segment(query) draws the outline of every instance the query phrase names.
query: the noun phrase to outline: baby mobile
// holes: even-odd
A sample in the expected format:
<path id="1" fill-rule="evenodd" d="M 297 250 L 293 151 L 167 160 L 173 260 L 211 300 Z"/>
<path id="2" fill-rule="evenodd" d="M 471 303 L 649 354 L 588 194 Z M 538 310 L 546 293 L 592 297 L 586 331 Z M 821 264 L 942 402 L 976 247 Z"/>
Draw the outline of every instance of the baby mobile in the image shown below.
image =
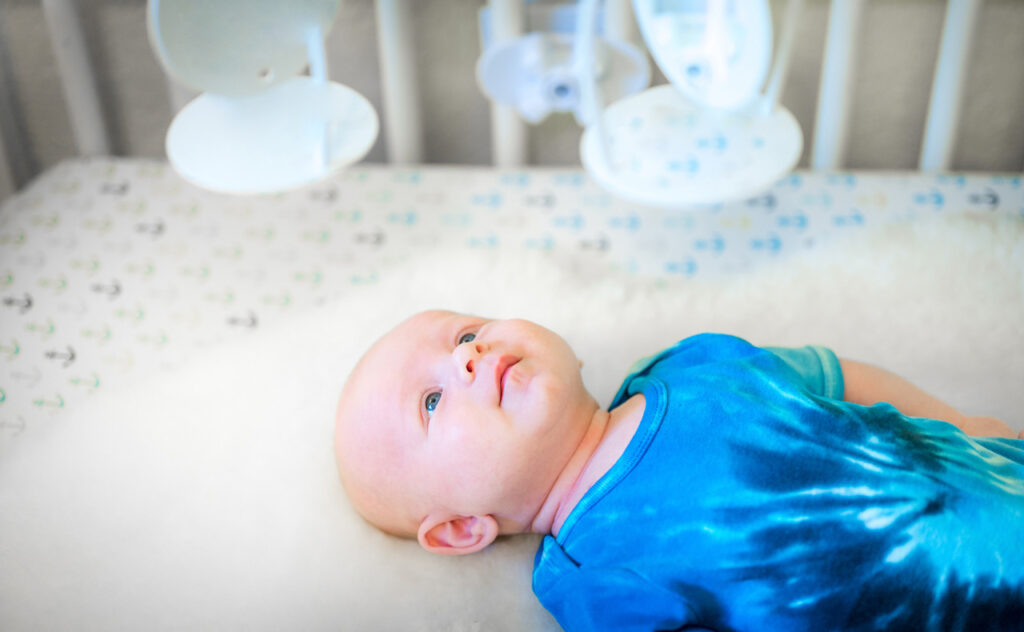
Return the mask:
<path id="1" fill-rule="evenodd" d="M 477 66 L 480 87 L 492 100 L 512 106 L 529 122 L 537 122 L 552 111 L 572 111 L 584 129 L 580 147 L 581 161 L 592 179 L 620 198 L 649 206 L 675 208 L 747 198 L 765 189 L 794 167 L 802 151 L 802 133 L 793 115 L 777 101 L 788 67 L 796 23 L 804 0 L 788 0 L 775 65 L 771 68 L 773 42 L 771 16 L 767 0 L 632 0 L 633 11 L 645 44 L 670 84 L 648 88 L 650 73 L 643 52 L 631 44 L 599 34 L 599 0 L 583 0 L 567 7 L 575 13 L 575 21 L 549 20 L 554 32 L 534 32 L 513 40 L 487 47 Z"/>

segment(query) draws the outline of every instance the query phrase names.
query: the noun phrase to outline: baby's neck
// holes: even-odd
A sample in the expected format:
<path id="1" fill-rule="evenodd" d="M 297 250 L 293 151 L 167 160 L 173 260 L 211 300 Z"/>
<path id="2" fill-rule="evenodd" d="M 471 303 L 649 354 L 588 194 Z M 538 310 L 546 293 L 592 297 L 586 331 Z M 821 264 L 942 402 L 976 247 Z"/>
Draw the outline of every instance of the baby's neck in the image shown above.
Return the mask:
<path id="1" fill-rule="evenodd" d="M 576 451 L 559 477 L 530 527 L 532 531 L 556 536 L 565 520 L 582 497 L 612 466 L 619 459 L 638 428 L 645 406 L 644 397 L 638 393 L 610 412 L 598 409 L 595 413 L 587 432 Z"/>

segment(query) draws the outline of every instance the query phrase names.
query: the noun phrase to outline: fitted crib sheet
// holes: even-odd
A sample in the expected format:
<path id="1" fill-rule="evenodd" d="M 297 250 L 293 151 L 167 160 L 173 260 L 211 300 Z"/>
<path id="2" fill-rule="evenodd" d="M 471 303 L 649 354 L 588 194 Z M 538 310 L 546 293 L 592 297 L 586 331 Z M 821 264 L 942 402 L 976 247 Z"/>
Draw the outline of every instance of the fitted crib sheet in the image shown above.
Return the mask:
<path id="1" fill-rule="evenodd" d="M 211 345 L 242 336 L 344 296 L 353 287 L 380 282 L 394 266 L 432 249 L 523 250 L 561 254 L 576 264 L 659 278 L 728 276 L 799 250 L 826 246 L 833 240 L 881 222 L 908 221 L 953 210 L 1024 215 L 1024 193 L 1019 176 L 868 173 L 793 173 L 757 197 L 742 202 L 678 211 L 648 209 L 615 199 L 575 169 L 496 170 L 491 168 L 358 166 L 316 185 L 275 196 L 235 197 L 205 192 L 184 182 L 163 161 L 105 158 L 64 161 L 0 207 L 0 448 L 8 447 L 98 391 L 115 389 L 132 378 L 175 367 Z"/>

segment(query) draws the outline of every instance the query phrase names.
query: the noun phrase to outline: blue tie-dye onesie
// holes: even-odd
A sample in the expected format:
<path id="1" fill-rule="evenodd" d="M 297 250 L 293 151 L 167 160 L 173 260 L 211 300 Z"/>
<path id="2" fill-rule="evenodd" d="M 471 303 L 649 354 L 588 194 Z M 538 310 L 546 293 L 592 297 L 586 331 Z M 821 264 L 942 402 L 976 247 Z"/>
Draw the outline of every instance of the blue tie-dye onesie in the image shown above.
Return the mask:
<path id="1" fill-rule="evenodd" d="M 836 356 L 824 348 L 762 349 L 730 336 L 707 334 L 689 338 L 646 362 L 626 379 L 611 406 L 642 392 L 647 402 L 640 426 L 622 456 L 570 513 L 557 537 L 546 536 L 535 558 L 533 587 L 540 600 L 567 630 L 662 630 L 690 626 L 724 631 L 841 630 L 1024 630 L 1024 440 L 970 438 L 948 422 L 905 417 L 887 403 L 866 407 L 844 402 L 842 375 Z"/>

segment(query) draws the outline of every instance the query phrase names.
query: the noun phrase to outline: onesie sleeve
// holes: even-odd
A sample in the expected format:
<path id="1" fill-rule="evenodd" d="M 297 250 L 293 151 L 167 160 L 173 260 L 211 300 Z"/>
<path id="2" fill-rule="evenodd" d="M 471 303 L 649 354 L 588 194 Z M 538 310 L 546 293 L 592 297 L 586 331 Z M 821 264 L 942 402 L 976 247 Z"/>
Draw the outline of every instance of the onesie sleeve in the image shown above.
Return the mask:
<path id="1" fill-rule="evenodd" d="M 545 558 L 540 564 L 544 570 L 539 573 L 535 570 L 533 585 L 534 592 L 544 606 L 567 632 L 588 631 L 628 631 L 674 630 L 685 627 L 689 630 L 705 630 L 693 626 L 695 617 L 686 596 L 650 582 L 634 571 L 625 568 L 579 567 L 552 540 L 538 552 L 538 558 Z"/>
<path id="2" fill-rule="evenodd" d="M 841 367 L 837 356 L 828 348 L 817 346 L 805 346 L 797 348 L 767 347 L 766 349 L 781 359 L 800 376 L 807 388 L 813 393 L 833 399 L 842 400 L 844 393 L 844 383 Z"/>

